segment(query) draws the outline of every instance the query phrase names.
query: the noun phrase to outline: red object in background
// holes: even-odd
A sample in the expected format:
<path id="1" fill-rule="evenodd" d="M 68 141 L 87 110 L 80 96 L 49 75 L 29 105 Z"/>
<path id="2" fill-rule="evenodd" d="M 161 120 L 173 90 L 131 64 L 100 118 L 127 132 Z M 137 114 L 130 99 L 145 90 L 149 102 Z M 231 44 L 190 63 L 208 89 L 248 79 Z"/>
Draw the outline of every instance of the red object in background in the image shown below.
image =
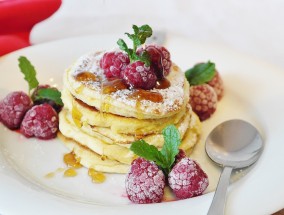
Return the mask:
<path id="1" fill-rule="evenodd" d="M 8 53 L 15 50 L 26 47 L 30 45 L 29 39 L 30 33 L 34 25 L 52 15 L 59 8 L 61 4 L 61 0 L 0 0 L 0 56 Z"/>

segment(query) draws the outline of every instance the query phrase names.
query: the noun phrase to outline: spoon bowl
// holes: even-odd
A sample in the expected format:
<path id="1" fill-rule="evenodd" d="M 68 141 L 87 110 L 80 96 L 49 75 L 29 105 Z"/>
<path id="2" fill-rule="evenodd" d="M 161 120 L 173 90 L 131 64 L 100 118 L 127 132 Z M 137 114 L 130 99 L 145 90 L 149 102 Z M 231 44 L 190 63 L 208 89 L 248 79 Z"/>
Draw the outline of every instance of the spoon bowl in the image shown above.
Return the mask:
<path id="1" fill-rule="evenodd" d="M 213 161 L 222 166 L 229 166 L 235 168 L 241 168 L 249 166 L 255 162 L 258 158 L 262 150 L 263 146 L 263 142 L 261 137 L 259 133 L 255 127 L 249 123 L 242 120 L 236 119 L 223 122 L 212 130 L 208 137 L 206 141 L 206 151 L 208 155 Z"/>
<path id="2" fill-rule="evenodd" d="M 205 147 L 207 154 L 214 162 L 223 167 L 223 170 L 221 174 L 215 194 L 211 205 L 209 209 L 208 215 L 212 215 L 214 214 L 219 215 L 224 214 L 226 195 L 227 188 L 229 184 L 229 180 L 233 169 L 237 169 L 247 167 L 255 163 L 260 156 L 263 149 L 263 141 L 259 132 L 254 126 L 247 122 L 243 120 L 237 119 L 229 120 L 222 123 L 213 129 L 207 138 L 206 141 Z"/>

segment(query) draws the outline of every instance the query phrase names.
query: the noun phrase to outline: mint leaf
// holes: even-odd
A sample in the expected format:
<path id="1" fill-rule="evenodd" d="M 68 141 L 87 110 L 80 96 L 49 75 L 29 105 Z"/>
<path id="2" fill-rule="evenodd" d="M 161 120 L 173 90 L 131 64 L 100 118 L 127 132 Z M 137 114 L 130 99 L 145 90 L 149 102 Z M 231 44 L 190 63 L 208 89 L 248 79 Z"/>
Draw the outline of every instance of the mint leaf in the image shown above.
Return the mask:
<path id="1" fill-rule="evenodd" d="M 192 68 L 187 70 L 185 73 L 185 75 L 188 81 L 191 85 L 199 85 L 211 81 L 215 74 L 215 64 L 209 61 L 206 63 L 201 63 L 196 65 Z"/>
<path id="2" fill-rule="evenodd" d="M 177 128 L 173 125 L 170 125 L 163 129 L 162 133 L 164 138 L 164 144 L 160 152 L 155 146 L 149 144 L 143 140 L 139 140 L 132 143 L 130 149 L 131 150 L 137 155 L 146 159 L 147 160 L 154 161 L 163 171 L 166 175 L 170 172 L 172 166 L 175 160 L 175 156 L 179 153 L 179 146 L 181 142 L 180 135 L 180 134 Z"/>
<path id="3" fill-rule="evenodd" d="M 56 89 L 52 88 L 42 88 L 41 90 L 40 88 L 35 96 L 34 101 L 40 100 L 42 99 L 46 99 L 51 100 L 56 103 L 55 104 L 63 106 L 63 103 L 61 99 L 61 92 Z"/>
<path id="4" fill-rule="evenodd" d="M 161 152 L 165 159 L 165 163 L 168 172 L 170 171 L 171 167 L 175 160 L 175 156 L 179 153 L 179 146 L 181 142 L 180 135 L 180 134 L 177 128 L 173 125 L 170 125 L 163 129 L 162 133 L 164 138 L 164 144 L 162 148 Z"/>
<path id="5" fill-rule="evenodd" d="M 148 25 L 143 25 L 140 27 L 135 26 L 137 25 L 133 25 L 133 30 L 134 28 L 135 36 L 136 34 L 138 39 L 137 42 L 137 46 L 144 44 L 147 38 L 151 37 L 153 32 L 152 33 L 152 28 Z"/>
<path id="6" fill-rule="evenodd" d="M 133 25 L 132 28 L 133 28 L 134 34 L 126 33 L 125 34 L 129 37 L 133 44 L 133 48 L 128 48 L 127 44 L 121 39 L 118 40 L 117 43 L 119 46 L 121 50 L 125 51 L 128 55 L 130 59 L 130 62 L 140 61 L 144 62 L 146 66 L 150 66 L 150 60 L 149 55 L 143 54 L 142 52 L 141 56 L 140 56 L 136 54 L 137 48 L 139 46 L 145 43 L 146 39 L 152 35 L 152 30 L 150 26 L 148 25 L 143 25 L 140 27 Z"/>
<path id="7" fill-rule="evenodd" d="M 133 50 L 128 48 L 128 47 L 124 40 L 120 39 L 117 41 L 117 43 L 120 49 L 124 51 L 130 56 L 132 56 Z"/>
<path id="8" fill-rule="evenodd" d="M 160 151 L 154 146 L 153 145 L 149 145 L 148 143 L 141 139 L 132 143 L 130 149 L 137 155 L 146 159 L 146 160 L 153 161 L 159 166 L 162 168 L 166 168 L 164 158 Z"/>
<path id="9" fill-rule="evenodd" d="M 26 57 L 22 56 L 18 58 L 19 63 L 19 67 L 21 71 L 24 75 L 24 79 L 28 82 L 29 88 L 29 93 L 30 95 L 30 91 L 35 88 L 39 85 L 39 83 L 36 77 L 36 71 L 34 67 Z"/>

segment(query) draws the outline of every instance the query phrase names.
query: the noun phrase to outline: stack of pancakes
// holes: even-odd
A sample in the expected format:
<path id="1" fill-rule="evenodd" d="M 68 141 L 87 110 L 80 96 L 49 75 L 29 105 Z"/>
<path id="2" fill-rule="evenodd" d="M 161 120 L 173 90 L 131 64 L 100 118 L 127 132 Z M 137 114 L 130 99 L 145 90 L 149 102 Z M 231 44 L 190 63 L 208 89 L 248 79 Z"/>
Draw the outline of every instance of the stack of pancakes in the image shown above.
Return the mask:
<path id="1" fill-rule="evenodd" d="M 176 65 L 172 65 L 170 74 L 163 80 L 158 83 L 154 89 L 150 90 L 132 89 L 128 89 L 121 79 L 116 79 L 108 81 L 99 65 L 99 61 L 105 52 L 90 53 L 78 59 L 64 74 L 64 87 L 62 91 L 62 99 L 64 103 L 64 109 L 59 113 L 60 121 L 59 125 L 64 144 L 79 158 L 82 165 L 102 172 L 125 173 L 129 171 L 129 166 L 136 155 L 129 149 L 132 142 L 136 140 L 143 139 L 150 144 L 160 148 L 162 147 L 164 142 L 162 134 L 162 130 L 168 125 L 172 124 L 177 127 L 181 135 L 182 141 L 180 148 L 188 152 L 192 150 L 193 146 L 198 142 L 201 128 L 200 122 L 197 116 L 193 113 L 189 104 L 189 85 L 183 73 Z"/>

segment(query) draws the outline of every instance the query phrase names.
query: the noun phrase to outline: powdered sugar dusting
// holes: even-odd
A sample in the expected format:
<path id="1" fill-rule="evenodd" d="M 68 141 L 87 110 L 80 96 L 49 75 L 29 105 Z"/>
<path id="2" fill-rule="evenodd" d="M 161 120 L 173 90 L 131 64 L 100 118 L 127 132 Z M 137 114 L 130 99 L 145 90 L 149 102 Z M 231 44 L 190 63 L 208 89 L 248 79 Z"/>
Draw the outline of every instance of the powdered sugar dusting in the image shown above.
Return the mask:
<path id="1" fill-rule="evenodd" d="M 16 91 L 8 94 L 4 99 L 0 101 L 0 121 L 2 121 L 4 125 L 11 129 L 15 129 L 20 127 L 21 122 L 26 112 L 30 107 L 32 102 L 29 96 L 25 93 L 21 91 Z"/>
<path id="2" fill-rule="evenodd" d="M 149 91 L 154 92 L 161 94 L 163 98 L 163 102 L 155 102 L 148 100 L 143 100 L 139 101 L 139 107 L 140 111 L 152 113 L 162 114 L 179 110 L 186 100 L 188 99 L 185 97 L 189 95 L 185 93 L 185 80 L 183 72 L 180 71 L 176 65 L 172 65 L 172 71 L 167 77 L 171 84 L 169 88 L 163 89 L 153 89 Z M 106 81 L 106 78 L 103 71 L 100 67 L 99 62 L 105 52 L 97 52 L 93 53 L 90 53 L 79 58 L 77 62 L 73 65 L 70 71 L 71 78 L 82 72 L 86 72 L 87 71 L 92 73 L 99 77 L 99 81 L 85 81 L 81 83 L 91 90 L 98 92 L 102 92 L 102 81 Z M 137 99 L 128 96 L 134 91 L 130 89 L 124 89 L 122 90 L 117 90 L 117 91 L 107 95 L 108 97 L 126 105 L 132 107 L 137 108 Z"/>
<path id="3" fill-rule="evenodd" d="M 143 204 L 148 203 L 161 202 L 164 192 L 165 182 L 165 178 L 163 173 L 154 162 L 148 161 L 142 158 L 137 158 L 139 159 L 134 160 L 131 167 L 130 171 L 127 176 L 126 181 L 126 190 L 128 197 L 132 202 L 137 203 Z"/>
<path id="4" fill-rule="evenodd" d="M 169 174 L 169 179 L 168 177 L 170 187 L 172 188 L 176 196 L 181 199 L 190 198 L 196 196 L 201 195 L 207 187 L 209 183 L 207 175 L 195 161 L 189 158 L 182 158 L 174 167 L 170 173 Z"/>
<path id="5" fill-rule="evenodd" d="M 37 137 L 41 139 L 50 139 L 55 137 L 58 130 L 58 123 L 59 123 L 57 114 L 53 108 L 50 105 L 46 104 L 40 104 L 42 105 L 37 105 L 32 107 L 26 114 L 22 122 L 21 127 L 21 133 L 25 135 L 27 137 L 33 137 L 33 136 Z"/>

